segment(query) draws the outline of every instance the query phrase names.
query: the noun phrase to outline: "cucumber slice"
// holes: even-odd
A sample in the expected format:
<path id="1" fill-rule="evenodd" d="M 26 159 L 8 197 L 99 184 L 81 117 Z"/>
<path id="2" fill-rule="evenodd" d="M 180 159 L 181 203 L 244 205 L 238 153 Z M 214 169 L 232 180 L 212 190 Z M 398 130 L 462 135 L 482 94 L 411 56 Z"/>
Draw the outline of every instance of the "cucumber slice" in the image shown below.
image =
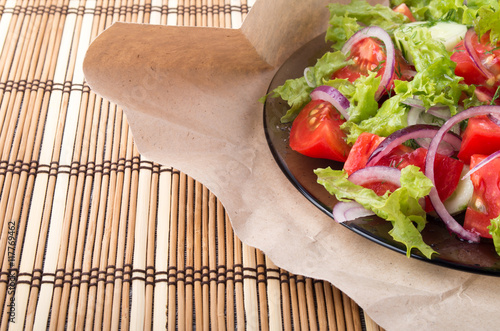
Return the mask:
<path id="1" fill-rule="evenodd" d="M 461 212 L 465 211 L 472 196 L 474 189 L 471 181 L 469 177 L 460 180 L 455 191 L 454 191 L 450 197 L 443 202 L 446 208 L 451 215 L 457 214 Z M 469 170 L 469 166 L 464 166 L 461 176 L 464 176 Z"/>
<path id="2" fill-rule="evenodd" d="M 413 23 L 404 24 L 397 28 L 394 33 L 395 45 L 398 48 L 409 63 L 414 64 L 410 49 L 408 45 L 408 41 L 413 39 L 416 32 L 415 28 L 427 28 L 432 38 L 433 39 L 442 43 L 445 47 L 447 51 L 452 51 L 455 46 L 463 39 L 467 30 L 468 26 L 453 22 L 411 22 Z"/>
<path id="3" fill-rule="evenodd" d="M 463 39 L 467 30 L 467 26 L 458 23 L 452 22 L 438 22 L 429 28 L 429 29 L 433 38 L 440 41 L 444 44 L 447 51 L 452 51 L 455 46 Z"/>

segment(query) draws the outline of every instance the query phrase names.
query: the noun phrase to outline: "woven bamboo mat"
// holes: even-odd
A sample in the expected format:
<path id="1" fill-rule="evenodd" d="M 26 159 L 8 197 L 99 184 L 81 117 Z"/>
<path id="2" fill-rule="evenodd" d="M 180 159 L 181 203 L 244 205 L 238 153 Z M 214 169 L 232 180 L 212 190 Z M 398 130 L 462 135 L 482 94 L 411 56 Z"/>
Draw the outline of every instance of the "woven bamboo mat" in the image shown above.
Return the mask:
<path id="1" fill-rule="evenodd" d="M 118 21 L 175 25 L 239 27 L 253 4 L 244 0 L 141 0 L 88 0 L 16 1 L 0 0 L 0 220 L 0 284 L 1 330 L 36 329 L 182 329 L 343 330 L 381 330 L 348 296 L 326 282 L 291 274 L 277 267 L 260 251 L 244 244 L 234 235 L 223 206 L 204 186 L 180 171 L 145 160 L 137 151 L 125 117 L 118 106 L 94 94 L 85 82 L 81 66 L 85 52 L 91 40 L 112 23 Z"/>

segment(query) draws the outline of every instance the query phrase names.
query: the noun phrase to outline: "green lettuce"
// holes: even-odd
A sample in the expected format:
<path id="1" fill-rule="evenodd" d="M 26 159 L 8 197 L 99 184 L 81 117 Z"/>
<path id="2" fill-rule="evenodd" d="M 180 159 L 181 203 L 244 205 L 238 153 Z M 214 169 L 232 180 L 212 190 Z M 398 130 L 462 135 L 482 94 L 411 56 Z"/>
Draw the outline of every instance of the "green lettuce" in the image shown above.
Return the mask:
<path id="1" fill-rule="evenodd" d="M 498 0 L 468 0 L 466 6 L 462 0 L 442 0 L 438 1 L 424 0 L 391 0 L 391 5 L 395 6 L 405 2 L 409 6 L 414 16 L 417 21 L 452 21 L 463 24 L 472 25 L 478 16 L 480 8 L 490 8 L 494 10 L 498 10 L 499 4 Z"/>
<path id="2" fill-rule="evenodd" d="M 354 184 L 348 180 L 346 172 L 342 170 L 333 170 L 329 167 L 324 169 L 316 169 L 315 173 L 318 177 L 318 183 L 324 186 L 330 194 L 334 195 L 339 201 L 349 201 L 354 200 L 373 212 L 378 216 L 392 223 L 393 228 L 389 233 L 395 241 L 399 242 L 405 245 L 407 249 L 407 256 L 410 256 L 412 248 L 419 250 L 425 256 L 430 259 L 432 254 L 436 253 L 431 247 L 424 242 L 420 232 L 423 230 L 426 224 L 426 214 L 419 203 L 419 199 L 429 194 L 432 187 L 432 182 L 415 166 L 411 165 L 401 170 L 401 187 L 391 193 L 387 192 L 382 196 L 378 196 L 374 191 Z"/>
<path id="3" fill-rule="evenodd" d="M 361 25 L 370 26 L 378 26 L 389 32 L 391 32 L 401 24 L 409 21 L 405 15 L 395 12 L 389 7 L 378 4 L 373 6 L 363 0 L 353 0 L 348 4 L 343 4 L 333 3 L 328 5 L 330 13 L 329 25 L 325 39 L 332 42 L 335 49 L 340 49 L 345 42 L 357 31 L 361 29 Z"/>
<path id="4" fill-rule="evenodd" d="M 287 112 L 281 119 L 282 123 L 287 123 L 293 121 L 303 107 L 311 100 L 309 95 L 315 87 L 325 84 L 329 79 L 332 73 L 351 63 L 350 61 L 346 61 L 346 56 L 339 51 L 334 52 L 326 52 L 321 58 L 317 60 L 316 64 L 305 71 L 307 76 L 307 81 L 305 76 L 293 79 L 286 80 L 284 84 L 278 87 L 271 92 L 271 97 L 280 97 L 287 102 L 290 108 Z"/>
<path id="5" fill-rule="evenodd" d="M 500 214 L 499 216 L 491 220 L 491 224 L 488 228 L 489 232 L 492 236 L 494 246 L 496 251 L 499 256 L 500 254 Z"/>

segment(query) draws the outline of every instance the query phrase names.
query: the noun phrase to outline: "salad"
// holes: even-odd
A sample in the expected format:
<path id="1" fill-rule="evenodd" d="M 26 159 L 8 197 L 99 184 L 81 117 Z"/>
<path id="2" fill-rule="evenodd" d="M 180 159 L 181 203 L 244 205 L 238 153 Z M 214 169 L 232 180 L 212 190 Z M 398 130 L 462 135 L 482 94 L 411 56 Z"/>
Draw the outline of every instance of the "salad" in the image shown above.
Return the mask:
<path id="1" fill-rule="evenodd" d="M 414 248 L 430 259 L 437 252 L 423 240 L 421 233 L 428 221 L 442 221 L 452 235 L 471 243 L 491 240 L 500 256 L 500 158 L 500 89 L 500 6 L 498 0 L 470 0 L 463 3 L 453 0 L 391 0 L 391 6 L 371 5 L 363 0 L 352 0 L 350 4 L 329 4 L 330 18 L 325 40 L 332 44 L 332 49 L 319 58 L 314 66 L 305 68 L 303 77 L 288 80 L 265 97 L 280 97 L 288 103 L 289 109 L 281 118 L 282 123 L 291 123 L 289 142 L 291 149 L 309 157 L 325 159 L 343 163 L 343 169 L 321 168 L 314 171 L 320 184 L 339 201 L 333 208 L 334 219 L 339 223 L 373 214 L 392 223 L 392 238 L 405 245 L 408 257 Z M 463 222 L 455 220 L 457 214 L 465 214 Z"/>

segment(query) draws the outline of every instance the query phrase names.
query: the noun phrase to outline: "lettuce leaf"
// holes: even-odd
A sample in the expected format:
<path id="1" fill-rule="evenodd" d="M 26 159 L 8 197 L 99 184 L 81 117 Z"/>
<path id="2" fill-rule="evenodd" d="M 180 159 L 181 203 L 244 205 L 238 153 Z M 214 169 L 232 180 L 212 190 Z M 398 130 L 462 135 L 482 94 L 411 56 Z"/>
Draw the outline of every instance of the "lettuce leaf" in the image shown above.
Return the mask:
<path id="1" fill-rule="evenodd" d="M 309 67 L 309 69 L 306 73 L 310 84 L 314 85 L 314 87 L 309 85 L 304 76 L 294 79 L 289 79 L 282 85 L 278 87 L 271 92 L 271 97 L 280 97 L 287 102 L 290 108 L 287 112 L 281 119 L 282 123 L 287 123 L 293 121 L 300 111 L 310 100 L 310 96 L 309 95 L 315 87 L 322 85 L 329 80 L 332 73 L 351 63 L 350 61 L 346 61 L 345 55 L 339 51 L 334 52 L 327 52 L 319 59 L 313 67 Z"/>
<path id="2" fill-rule="evenodd" d="M 500 11 L 498 3 L 497 1 L 497 9 L 492 9 L 487 7 L 483 7 L 479 9 L 478 13 L 479 15 L 475 21 L 475 28 L 477 35 L 481 36 L 488 31 L 490 31 L 490 42 L 495 45 L 500 41 Z"/>
<path id="3" fill-rule="evenodd" d="M 416 248 L 425 256 L 430 259 L 432 254 L 436 253 L 431 247 L 424 242 L 420 232 L 424 229 L 426 222 L 426 214 L 419 203 L 419 199 L 427 195 L 432 187 L 432 182 L 415 166 L 411 165 L 401 170 L 401 187 L 391 193 L 387 192 L 383 196 L 379 196 L 372 190 L 354 184 L 347 179 L 347 174 L 342 170 L 333 170 L 329 167 L 324 169 L 316 169 L 315 173 L 318 177 L 318 183 L 324 186 L 330 194 L 334 195 L 339 201 L 346 201 L 355 200 L 366 208 L 371 210 L 378 216 L 392 223 L 393 228 L 389 233 L 395 240 L 405 245 L 407 249 L 407 256 L 410 256 L 412 248 Z"/>
<path id="4" fill-rule="evenodd" d="M 491 220 L 491 224 L 488 228 L 489 232 L 492 236 L 494 246 L 496 251 L 499 256 L 500 254 L 500 214 L 499 216 Z"/>
<path id="5" fill-rule="evenodd" d="M 333 3 L 328 5 L 330 13 L 329 28 L 327 29 L 326 40 L 334 43 L 333 47 L 338 50 L 353 34 L 361 28 L 361 24 L 367 26 L 374 25 L 382 28 L 390 33 L 401 24 L 409 21 L 405 15 L 395 12 L 389 7 L 378 4 L 373 6 L 363 0 L 353 0 L 348 4 L 343 4 Z"/>

